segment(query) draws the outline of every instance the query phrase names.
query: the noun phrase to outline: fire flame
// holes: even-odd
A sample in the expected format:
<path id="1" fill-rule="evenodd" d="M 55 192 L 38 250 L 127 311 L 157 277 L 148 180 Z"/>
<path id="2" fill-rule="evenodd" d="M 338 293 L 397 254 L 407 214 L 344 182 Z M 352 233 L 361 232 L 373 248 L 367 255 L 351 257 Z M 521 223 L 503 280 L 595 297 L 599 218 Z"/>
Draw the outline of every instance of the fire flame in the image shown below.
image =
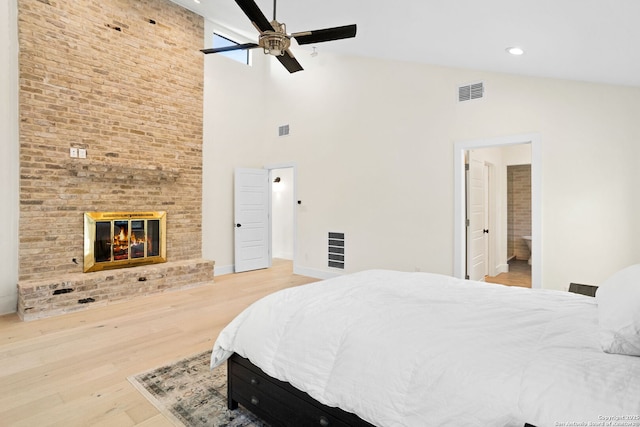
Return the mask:
<path id="1" fill-rule="evenodd" d="M 131 246 L 145 243 L 144 236 L 139 239 L 133 231 L 131 234 L 131 238 L 129 243 L 128 237 L 126 231 L 126 227 L 120 227 L 119 233 L 114 236 L 113 242 L 115 246 L 127 246 L 128 244 L 133 245 Z"/>

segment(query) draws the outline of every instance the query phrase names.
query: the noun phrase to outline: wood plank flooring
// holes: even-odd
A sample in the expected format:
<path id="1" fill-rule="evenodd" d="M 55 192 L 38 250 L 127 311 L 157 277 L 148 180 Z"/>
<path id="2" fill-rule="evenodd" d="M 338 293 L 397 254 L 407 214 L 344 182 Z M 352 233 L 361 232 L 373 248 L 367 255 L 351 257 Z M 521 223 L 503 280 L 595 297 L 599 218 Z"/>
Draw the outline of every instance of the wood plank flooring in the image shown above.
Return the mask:
<path id="1" fill-rule="evenodd" d="M 126 377 L 211 348 L 221 329 L 244 308 L 261 297 L 278 290 L 316 281 L 310 278 L 293 274 L 290 261 L 275 260 L 271 269 L 216 277 L 213 283 L 196 288 L 165 293 L 62 316 L 22 323 L 15 314 L 0 316 L 0 426 L 172 426 L 128 381 Z"/>
<path id="2" fill-rule="evenodd" d="M 496 276 L 485 276 L 485 281 L 491 283 L 496 283 L 511 286 L 515 286 L 531 288 L 532 287 L 531 272 L 531 267 L 526 260 L 513 260 L 509 262 L 509 272 L 505 273 L 501 273 Z"/>

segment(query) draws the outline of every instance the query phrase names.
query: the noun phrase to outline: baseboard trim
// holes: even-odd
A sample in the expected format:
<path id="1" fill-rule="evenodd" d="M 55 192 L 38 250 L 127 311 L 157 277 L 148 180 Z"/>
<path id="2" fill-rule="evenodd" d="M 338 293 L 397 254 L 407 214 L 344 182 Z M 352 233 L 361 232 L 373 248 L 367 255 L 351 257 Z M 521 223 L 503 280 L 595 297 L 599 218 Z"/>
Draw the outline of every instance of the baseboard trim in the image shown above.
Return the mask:
<path id="1" fill-rule="evenodd" d="M 337 277 L 341 276 L 346 273 L 338 272 L 334 272 L 321 270 L 305 267 L 295 267 L 293 272 L 296 274 L 323 280 Z"/>
<path id="2" fill-rule="evenodd" d="M 293 273 L 296 274 L 323 280 L 341 276 L 346 273 L 341 272 L 337 272 L 327 271 L 305 267 L 294 267 Z M 229 274 L 235 273 L 235 265 L 219 266 L 216 265 L 214 272 L 214 277 Z"/>
<path id="3" fill-rule="evenodd" d="M 509 271 L 509 265 L 507 264 L 500 264 L 496 266 L 496 271 L 498 274 L 503 273 L 508 273 Z"/>
<path id="4" fill-rule="evenodd" d="M 0 315 L 8 314 L 17 312 L 17 298 L 18 300 L 17 292 L 13 293 L 15 294 L 10 295 L 0 296 Z"/>
<path id="5" fill-rule="evenodd" d="M 228 265 L 226 266 L 216 266 L 214 270 L 214 277 L 229 274 L 234 273 L 234 265 Z"/>

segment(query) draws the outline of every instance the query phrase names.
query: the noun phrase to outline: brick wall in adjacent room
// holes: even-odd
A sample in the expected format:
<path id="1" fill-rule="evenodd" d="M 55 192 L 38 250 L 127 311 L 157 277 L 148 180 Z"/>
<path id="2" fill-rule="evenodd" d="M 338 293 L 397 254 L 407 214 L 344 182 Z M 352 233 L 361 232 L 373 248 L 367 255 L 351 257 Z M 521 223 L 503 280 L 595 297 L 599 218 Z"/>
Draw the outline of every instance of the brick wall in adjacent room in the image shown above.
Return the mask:
<path id="1" fill-rule="evenodd" d="M 507 173 L 508 201 L 508 255 L 511 256 L 515 255 L 516 259 L 523 260 L 527 260 L 530 255 L 528 247 L 522 236 L 531 236 L 532 230 L 531 226 L 532 222 L 531 209 L 531 164 L 523 165 L 507 166 Z"/>
<path id="2" fill-rule="evenodd" d="M 82 272 L 83 246 L 83 213 L 87 211 L 167 211 L 167 257 L 170 262 L 201 258 L 201 221 L 203 58 L 199 51 L 203 43 L 204 22 L 201 17 L 167 0 L 113 0 L 91 1 L 63 0 L 18 0 L 20 103 L 20 225 L 19 268 L 20 280 L 30 280 Z M 87 149 L 87 159 L 71 159 L 69 152 L 71 147 Z"/>

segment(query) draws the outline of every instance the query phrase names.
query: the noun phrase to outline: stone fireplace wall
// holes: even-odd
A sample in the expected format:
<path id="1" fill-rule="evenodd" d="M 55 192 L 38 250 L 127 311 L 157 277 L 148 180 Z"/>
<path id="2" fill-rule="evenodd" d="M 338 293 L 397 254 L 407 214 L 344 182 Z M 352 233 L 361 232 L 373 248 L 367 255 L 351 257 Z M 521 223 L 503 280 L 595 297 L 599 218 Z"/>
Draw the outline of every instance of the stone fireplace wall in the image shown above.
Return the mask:
<path id="1" fill-rule="evenodd" d="M 82 272 L 83 248 L 83 212 L 88 211 L 167 211 L 167 257 L 170 262 L 201 258 L 203 55 L 199 51 L 203 43 L 204 22 L 201 17 L 167 0 L 104 0 L 99 2 L 68 0 L 18 0 L 19 53 L 20 211 L 19 282 L 64 277 Z M 86 158 L 71 158 L 70 148 L 86 149 Z"/>
<path id="2" fill-rule="evenodd" d="M 67 0 L 19 0 L 20 156 L 21 162 L 20 213 L 20 280 L 83 271 L 71 259 L 82 260 L 83 240 L 83 212 L 89 211 L 167 210 L 167 257 L 173 261 L 201 257 L 201 204 L 203 57 L 200 51 L 203 41 L 203 18 L 167 0 L 105 0 L 98 2 Z M 70 147 L 87 149 L 87 159 L 70 158 Z"/>

